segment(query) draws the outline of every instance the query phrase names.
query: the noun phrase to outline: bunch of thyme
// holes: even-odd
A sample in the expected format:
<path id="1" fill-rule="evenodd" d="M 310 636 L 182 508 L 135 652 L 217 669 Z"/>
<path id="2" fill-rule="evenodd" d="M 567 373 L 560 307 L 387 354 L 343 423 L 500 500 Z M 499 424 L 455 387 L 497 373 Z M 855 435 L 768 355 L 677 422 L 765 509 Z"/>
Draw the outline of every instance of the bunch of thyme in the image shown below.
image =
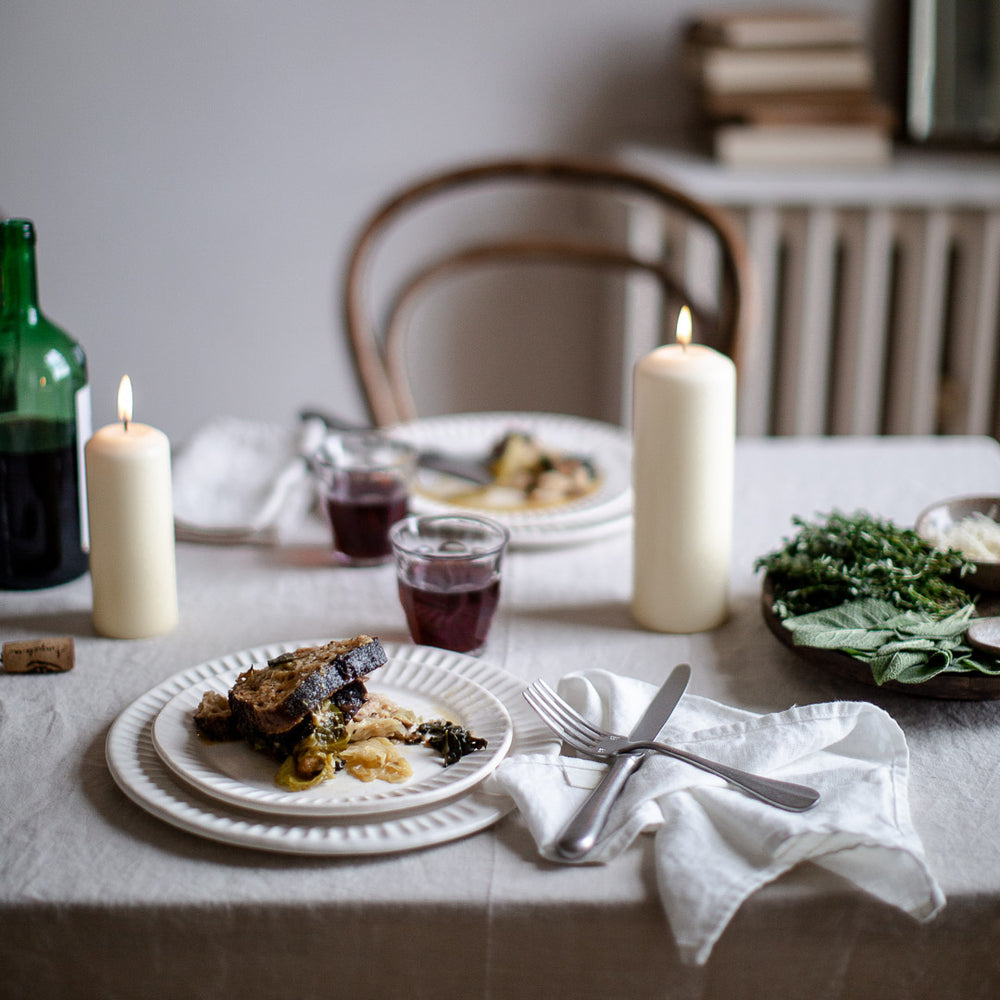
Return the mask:
<path id="1" fill-rule="evenodd" d="M 887 600 L 902 610 L 915 610 L 942 617 L 972 602 L 968 593 L 951 580 L 975 569 L 958 551 L 934 549 L 914 532 L 863 512 L 847 515 L 834 512 L 813 523 L 797 517 L 792 520 L 799 530 L 793 537 L 784 540 L 783 547 L 756 560 L 755 569 L 767 571 L 774 587 L 774 611 L 781 619 L 832 607 L 868 596 Z"/>

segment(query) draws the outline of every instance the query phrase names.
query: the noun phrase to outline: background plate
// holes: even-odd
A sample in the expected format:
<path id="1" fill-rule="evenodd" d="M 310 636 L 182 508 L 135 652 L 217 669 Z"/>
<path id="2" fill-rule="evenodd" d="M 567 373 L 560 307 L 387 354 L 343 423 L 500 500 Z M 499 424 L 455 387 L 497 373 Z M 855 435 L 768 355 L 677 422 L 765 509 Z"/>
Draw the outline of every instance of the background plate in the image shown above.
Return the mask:
<path id="1" fill-rule="evenodd" d="M 586 456 L 593 461 L 602 479 L 598 488 L 587 496 L 560 505 L 530 510 L 501 510 L 468 508 L 505 524 L 511 532 L 513 545 L 538 545 L 547 536 L 559 545 L 558 536 L 563 531 L 586 538 L 588 529 L 594 529 L 596 538 L 600 536 L 599 526 L 627 524 L 632 502 L 631 479 L 631 436 L 625 429 L 601 422 L 554 414 L 512 412 L 459 414 L 423 419 L 395 426 L 390 433 L 423 448 L 441 450 L 467 456 L 483 456 L 506 432 L 521 430 L 533 434 L 546 447 Z M 460 509 L 459 505 L 418 493 L 411 500 L 416 513 L 445 512 Z"/>

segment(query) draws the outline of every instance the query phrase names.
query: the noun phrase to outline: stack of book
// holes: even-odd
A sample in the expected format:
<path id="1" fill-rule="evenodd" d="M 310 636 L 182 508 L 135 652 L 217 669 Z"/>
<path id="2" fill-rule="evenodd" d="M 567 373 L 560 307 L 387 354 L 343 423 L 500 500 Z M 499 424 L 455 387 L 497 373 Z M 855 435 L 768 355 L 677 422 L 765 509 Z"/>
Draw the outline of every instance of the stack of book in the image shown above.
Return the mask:
<path id="1" fill-rule="evenodd" d="M 716 159 L 731 166 L 794 166 L 837 167 L 886 165 L 892 154 L 893 112 L 875 96 L 873 58 L 864 43 L 861 25 L 855 18 L 834 11 L 785 9 L 780 11 L 744 11 L 702 15 L 690 25 L 685 41 L 685 59 L 700 92 L 701 110 L 709 129 Z"/>

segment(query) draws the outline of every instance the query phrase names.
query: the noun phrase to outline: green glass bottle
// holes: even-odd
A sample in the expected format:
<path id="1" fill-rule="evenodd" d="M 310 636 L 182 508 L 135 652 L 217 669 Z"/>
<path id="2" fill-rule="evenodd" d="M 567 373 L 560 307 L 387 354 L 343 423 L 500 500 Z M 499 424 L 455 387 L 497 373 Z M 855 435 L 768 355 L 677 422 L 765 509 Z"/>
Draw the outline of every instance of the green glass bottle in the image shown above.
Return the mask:
<path id="1" fill-rule="evenodd" d="M 90 432 L 90 404 L 85 355 L 80 345 L 42 315 L 38 304 L 34 225 L 26 219 L 0 220 L 0 590 L 33 589 L 56 585 L 80 576 L 88 567 L 83 449 Z"/>

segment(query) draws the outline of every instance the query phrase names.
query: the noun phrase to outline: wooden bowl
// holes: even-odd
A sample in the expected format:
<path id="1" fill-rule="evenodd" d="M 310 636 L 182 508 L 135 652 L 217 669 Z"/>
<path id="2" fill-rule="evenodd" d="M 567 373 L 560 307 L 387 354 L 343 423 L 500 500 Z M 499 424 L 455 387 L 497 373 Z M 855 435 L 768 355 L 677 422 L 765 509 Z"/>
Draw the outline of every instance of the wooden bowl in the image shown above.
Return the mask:
<path id="1" fill-rule="evenodd" d="M 917 697 L 947 700 L 989 700 L 1000 699 L 1000 677 L 973 672 L 942 673 L 919 684 L 906 684 L 896 681 L 889 681 L 877 686 L 868 664 L 843 652 L 795 645 L 792 636 L 773 611 L 774 589 L 770 577 L 766 576 L 762 585 L 761 608 L 763 617 L 768 627 L 781 643 L 795 653 L 806 663 L 838 677 L 872 688 Z"/>

